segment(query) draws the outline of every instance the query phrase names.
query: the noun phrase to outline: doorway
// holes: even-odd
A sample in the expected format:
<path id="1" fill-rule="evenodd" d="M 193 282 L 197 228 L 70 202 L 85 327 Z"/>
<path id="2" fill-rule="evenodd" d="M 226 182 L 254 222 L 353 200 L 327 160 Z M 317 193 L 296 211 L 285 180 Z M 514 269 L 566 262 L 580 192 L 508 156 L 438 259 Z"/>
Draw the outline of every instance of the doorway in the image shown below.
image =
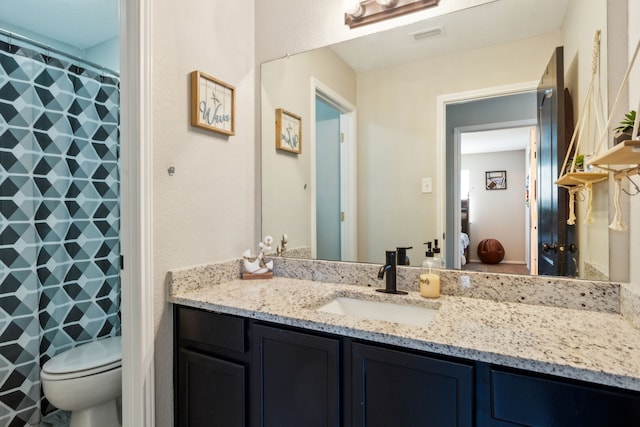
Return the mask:
<path id="1" fill-rule="evenodd" d="M 514 274 L 529 274 L 532 263 L 530 249 L 530 241 L 536 238 L 534 230 L 536 226 L 531 220 L 532 203 L 529 197 L 528 182 L 533 182 L 532 176 L 536 170 L 535 155 L 535 126 L 504 123 L 496 123 L 459 129 L 455 131 L 456 144 L 460 144 L 461 188 L 460 200 L 462 213 L 468 213 L 461 223 L 461 269 L 468 270 L 490 272 L 506 272 Z M 475 249 L 481 241 L 487 238 L 494 238 L 501 242 L 505 250 L 505 256 L 499 265 L 484 265 L 480 260 Z M 504 181 L 498 189 L 487 185 L 487 174 L 504 177 Z"/>
<path id="2" fill-rule="evenodd" d="M 312 203 L 311 234 L 312 257 L 332 260 L 353 261 L 357 260 L 357 247 L 356 152 L 356 112 L 355 107 L 327 86 L 314 79 L 312 83 L 312 113 L 311 134 L 309 148 L 312 173 L 311 198 Z"/>
<path id="3" fill-rule="evenodd" d="M 341 224 L 344 218 L 344 214 L 341 208 L 341 181 L 340 166 L 341 162 L 340 149 L 340 120 L 341 112 L 336 108 L 325 101 L 320 97 L 316 96 L 316 228 L 316 256 L 321 259 L 334 260 L 341 260 L 342 232 Z"/>
<path id="4" fill-rule="evenodd" d="M 0 230 L 0 299 L 14 303 L 1 304 L 2 322 L 0 333 L 5 338 L 0 346 L 0 359 L 10 361 L 1 367 L 0 425 L 37 425 L 48 422 L 50 418 L 65 419 L 69 414 L 59 411 L 42 396 L 40 368 L 53 357 L 73 347 L 121 333 L 120 191 L 121 185 L 119 122 L 120 111 L 119 76 L 119 11 L 117 2 L 103 2 L 97 5 L 44 4 L 32 13 L 24 12 L 30 7 L 22 2 L 6 1 L 3 5 L 3 21 L 0 25 L 0 105 L 3 170 L 0 187 L 0 208 L 3 218 Z M 97 20 L 104 24 L 99 30 L 91 26 Z"/>
<path id="5" fill-rule="evenodd" d="M 438 194 L 441 210 L 438 220 L 438 229 L 442 234 L 445 248 L 447 268 L 461 268 L 461 196 L 460 192 L 461 148 L 458 138 L 461 130 L 470 129 L 479 129 L 484 126 L 485 130 L 508 127 L 532 126 L 536 124 L 535 93 L 537 82 L 522 83 L 467 92 L 456 93 L 439 96 L 437 106 L 438 120 L 437 139 L 442 142 L 439 154 L 443 168 L 439 171 L 440 187 Z M 522 187 L 523 201 L 525 191 Z"/>

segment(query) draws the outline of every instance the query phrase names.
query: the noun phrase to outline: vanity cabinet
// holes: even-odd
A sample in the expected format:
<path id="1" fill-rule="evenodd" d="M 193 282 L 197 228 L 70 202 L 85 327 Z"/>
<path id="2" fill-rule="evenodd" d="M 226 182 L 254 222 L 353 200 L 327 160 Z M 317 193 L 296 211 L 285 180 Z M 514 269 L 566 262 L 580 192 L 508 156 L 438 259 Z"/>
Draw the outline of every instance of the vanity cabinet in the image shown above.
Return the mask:
<path id="1" fill-rule="evenodd" d="M 255 426 L 291 426 L 320 427 L 340 425 L 340 402 L 341 398 L 340 383 L 340 340 L 334 337 L 327 337 L 256 324 L 252 328 L 253 340 L 253 367 L 253 410 Z"/>
<path id="2" fill-rule="evenodd" d="M 444 360 L 424 355 L 384 348 L 369 344 L 353 343 L 352 348 L 352 408 L 353 426 L 381 427 L 392 426 L 406 426 L 471 427 L 473 423 L 474 394 L 473 389 L 474 366 L 470 363 L 462 363 Z"/>
<path id="3" fill-rule="evenodd" d="M 174 379 L 175 401 L 175 425 L 182 427 L 208 427 L 212 426 L 239 427 L 247 425 L 248 411 L 248 384 L 249 358 L 247 342 L 247 330 L 248 324 L 246 319 L 189 308 L 177 308 L 175 312 L 175 372 Z"/>
<path id="4" fill-rule="evenodd" d="M 478 425 L 503 427 L 518 426 L 543 426 L 556 427 L 578 426 L 582 427 L 591 426 L 624 427 L 637 424 L 640 419 L 640 394 L 636 392 L 595 385 L 500 367 L 481 365 L 479 373 L 483 378 L 479 380 Z"/>
<path id="5" fill-rule="evenodd" d="M 175 305 L 175 350 L 174 381 L 176 426 L 272 427 L 325 426 L 365 427 L 390 426 L 497 426 L 630 426 L 640 420 L 640 393 L 456 358 L 448 357 L 254 320 Z"/>
<path id="6" fill-rule="evenodd" d="M 242 364 L 231 363 L 221 359 L 204 354 L 182 349 L 178 357 L 179 361 L 178 374 L 179 381 L 178 388 L 178 426 L 236 426 L 241 427 L 245 425 L 245 368 Z"/>

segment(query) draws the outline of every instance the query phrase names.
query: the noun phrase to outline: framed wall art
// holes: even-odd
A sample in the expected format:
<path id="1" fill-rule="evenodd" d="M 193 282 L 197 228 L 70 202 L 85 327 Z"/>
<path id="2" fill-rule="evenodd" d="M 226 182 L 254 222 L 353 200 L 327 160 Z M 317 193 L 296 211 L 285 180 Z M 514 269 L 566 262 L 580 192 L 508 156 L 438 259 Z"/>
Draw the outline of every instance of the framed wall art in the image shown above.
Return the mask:
<path id="1" fill-rule="evenodd" d="M 506 171 L 485 171 L 486 181 L 486 190 L 502 190 L 507 189 L 507 176 Z"/>
<path id="2" fill-rule="evenodd" d="M 283 109 L 276 109 L 276 149 L 291 152 L 297 154 L 301 154 L 302 132 L 302 127 L 301 117 Z"/>
<path id="3" fill-rule="evenodd" d="M 191 125 L 213 131 L 226 135 L 235 135 L 235 88 L 230 85 L 200 71 L 192 71 L 191 76 Z"/>

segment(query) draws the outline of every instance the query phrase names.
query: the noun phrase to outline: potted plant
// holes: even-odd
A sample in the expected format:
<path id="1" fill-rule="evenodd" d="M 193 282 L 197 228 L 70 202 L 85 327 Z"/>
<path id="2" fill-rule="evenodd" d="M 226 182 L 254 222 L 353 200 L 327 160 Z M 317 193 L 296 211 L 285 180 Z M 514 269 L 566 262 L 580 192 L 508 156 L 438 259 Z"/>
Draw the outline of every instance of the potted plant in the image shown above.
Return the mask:
<path id="1" fill-rule="evenodd" d="M 567 163 L 566 166 L 565 173 L 577 172 L 581 172 L 584 171 L 584 155 L 580 154 L 575 157 L 575 164 L 573 157 L 569 158 Z"/>
<path id="2" fill-rule="evenodd" d="M 614 138 L 614 143 L 617 144 L 624 141 L 633 139 L 633 129 L 636 118 L 636 112 L 637 111 L 633 110 L 625 114 L 624 118 L 614 130 L 615 131 Z"/>

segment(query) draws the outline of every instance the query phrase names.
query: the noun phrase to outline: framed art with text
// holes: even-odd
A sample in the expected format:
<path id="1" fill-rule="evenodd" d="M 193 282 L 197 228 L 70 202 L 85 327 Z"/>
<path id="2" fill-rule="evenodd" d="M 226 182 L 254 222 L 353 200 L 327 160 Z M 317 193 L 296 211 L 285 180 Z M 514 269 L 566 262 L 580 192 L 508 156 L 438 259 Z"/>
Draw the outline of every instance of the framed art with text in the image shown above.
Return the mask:
<path id="1" fill-rule="evenodd" d="M 191 74 L 191 125 L 224 134 L 225 135 L 235 135 L 235 88 L 230 85 L 200 71 L 193 71 Z"/>
<path id="2" fill-rule="evenodd" d="M 276 109 L 276 149 L 291 152 L 297 154 L 301 154 L 301 148 L 302 128 L 301 117 L 283 109 Z"/>

